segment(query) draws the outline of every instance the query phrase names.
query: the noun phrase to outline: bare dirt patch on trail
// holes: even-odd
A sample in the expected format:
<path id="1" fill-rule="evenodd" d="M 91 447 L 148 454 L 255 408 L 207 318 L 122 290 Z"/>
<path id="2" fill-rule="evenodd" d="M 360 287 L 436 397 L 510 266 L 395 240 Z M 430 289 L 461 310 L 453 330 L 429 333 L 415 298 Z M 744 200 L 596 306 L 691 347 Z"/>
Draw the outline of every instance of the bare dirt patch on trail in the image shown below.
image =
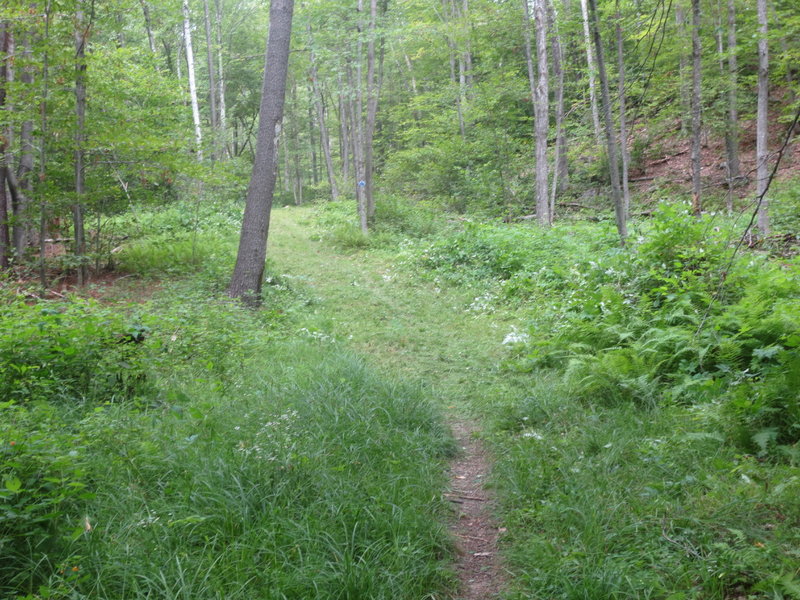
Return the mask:
<path id="1" fill-rule="evenodd" d="M 490 471 L 491 462 L 481 440 L 476 437 L 476 425 L 470 421 L 453 420 L 450 424 L 459 449 L 459 454 L 451 464 L 450 475 L 450 488 L 446 495 L 449 501 L 454 505 L 457 517 L 450 528 L 457 541 L 458 556 L 456 566 L 460 587 L 455 597 L 461 600 L 487 600 L 497 597 L 504 584 L 504 574 L 498 554 L 498 539 L 501 532 L 494 519 L 494 498 L 486 486 L 486 480 Z"/>

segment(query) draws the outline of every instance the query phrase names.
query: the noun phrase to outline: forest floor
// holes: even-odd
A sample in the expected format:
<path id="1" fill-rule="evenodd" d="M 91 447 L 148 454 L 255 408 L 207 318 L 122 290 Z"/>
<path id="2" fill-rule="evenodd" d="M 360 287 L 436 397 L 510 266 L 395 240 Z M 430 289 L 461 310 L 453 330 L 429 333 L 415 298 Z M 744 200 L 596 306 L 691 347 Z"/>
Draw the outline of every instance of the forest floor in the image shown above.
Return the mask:
<path id="1" fill-rule="evenodd" d="M 280 276 L 305 285 L 314 299 L 308 328 L 346 343 L 380 369 L 422 384 L 442 407 L 460 450 L 450 466 L 450 487 L 447 497 L 454 509 L 451 529 L 458 551 L 456 570 L 462 586 L 456 597 L 466 600 L 487 599 L 497 596 L 506 576 L 498 554 L 498 539 L 503 533 L 494 520 L 495 506 L 491 489 L 487 489 L 492 460 L 483 442 L 481 416 L 494 399 L 510 393 L 522 380 L 496 370 L 503 353 L 502 339 L 514 326 L 512 314 L 477 314 L 467 309 L 474 300 L 474 291 L 438 288 L 433 282 L 421 282 L 392 264 L 397 252 L 377 250 L 347 254 L 318 239 L 306 209 L 285 208 L 273 211 L 269 255 Z"/>

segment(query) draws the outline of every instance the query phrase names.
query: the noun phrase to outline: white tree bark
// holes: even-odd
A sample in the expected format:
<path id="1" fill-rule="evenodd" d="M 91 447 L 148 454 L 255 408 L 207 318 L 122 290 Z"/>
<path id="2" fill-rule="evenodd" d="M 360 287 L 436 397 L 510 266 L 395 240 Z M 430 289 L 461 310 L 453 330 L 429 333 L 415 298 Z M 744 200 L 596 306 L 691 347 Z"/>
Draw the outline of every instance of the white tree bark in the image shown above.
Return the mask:
<path id="1" fill-rule="evenodd" d="M 202 146 L 202 133 L 196 84 L 194 56 L 192 43 L 190 13 L 189 9 L 188 0 L 183 0 L 182 4 L 184 41 L 186 50 L 187 68 L 188 73 L 190 97 L 195 134 L 196 150 L 198 161 L 202 161 L 203 157 Z"/>

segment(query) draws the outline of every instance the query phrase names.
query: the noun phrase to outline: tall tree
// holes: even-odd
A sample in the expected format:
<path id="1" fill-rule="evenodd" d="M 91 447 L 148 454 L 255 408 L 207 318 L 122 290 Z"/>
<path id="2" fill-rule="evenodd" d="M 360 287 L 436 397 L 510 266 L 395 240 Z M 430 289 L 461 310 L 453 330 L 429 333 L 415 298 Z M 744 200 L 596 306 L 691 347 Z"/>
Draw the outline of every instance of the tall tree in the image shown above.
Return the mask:
<path id="1" fill-rule="evenodd" d="M 74 161 L 75 195 L 75 201 L 72 208 L 73 216 L 74 242 L 75 252 L 78 263 L 77 272 L 77 283 L 82 286 L 88 281 L 88 266 L 86 260 L 86 243 L 84 225 L 85 169 L 84 161 L 86 94 L 86 62 L 85 57 L 87 41 L 91 22 L 85 24 L 83 8 L 83 0 L 79 0 L 75 23 L 75 96 L 76 118 Z"/>
<path id="2" fill-rule="evenodd" d="M 740 171 L 738 123 L 738 74 L 736 17 L 735 0 L 728 0 L 727 36 L 728 40 L 727 48 L 728 66 L 728 114 L 726 126 L 726 141 L 728 176 L 731 184 L 741 176 Z"/>
<path id="3" fill-rule="evenodd" d="M 769 202 L 766 196 L 769 181 L 768 168 L 768 130 L 769 68 L 767 0 L 757 0 L 757 8 L 759 29 L 758 38 L 758 81 L 756 151 L 757 170 L 756 174 L 757 184 L 757 193 L 760 201 L 757 224 L 761 234 L 765 236 L 770 233 L 770 225 L 768 209 Z"/>
<path id="4" fill-rule="evenodd" d="M 618 93 L 620 137 L 620 147 L 622 163 L 621 179 L 624 209 L 626 218 L 629 216 L 630 208 L 629 177 L 629 161 L 626 104 L 625 67 L 624 47 L 621 22 L 622 19 L 619 6 L 619 0 L 617 0 L 616 7 L 615 25 L 617 48 L 618 70 Z"/>
<path id="5" fill-rule="evenodd" d="M 589 86 L 591 112 L 593 127 L 596 140 L 600 145 L 602 138 L 595 82 L 596 67 L 592 51 L 592 42 L 590 33 L 589 18 L 587 6 L 587 0 L 580 0 L 583 20 L 584 38 L 586 53 L 587 71 Z"/>
<path id="6" fill-rule="evenodd" d="M 691 98 L 692 130 L 691 156 L 692 172 L 692 206 L 694 215 L 699 215 L 702 209 L 701 164 L 702 112 L 701 107 L 702 59 L 702 50 L 700 38 L 701 17 L 700 0 L 692 0 L 692 93 Z"/>
<path id="7" fill-rule="evenodd" d="M 536 36 L 537 76 L 534 104 L 536 139 L 536 210 L 538 222 L 542 225 L 552 225 L 552 219 L 549 208 L 549 202 L 547 145 L 549 132 L 549 80 L 547 46 L 547 22 L 545 0 L 534 0 L 533 9 Z"/>
<path id="8" fill-rule="evenodd" d="M 608 79 L 605 66 L 604 52 L 600 33 L 598 13 L 596 0 L 589 0 L 595 50 L 597 56 L 598 72 L 601 83 L 601 90 L 606 139 L 606 145 L 608 156 L 610 180 L 617 228 L 621 243 L 624 247 L 627 237 L 627 223 L 619 176 L 619 169 L 618 154 L 611 112 L 611 105 Z"/>
<path id="9" fill-rule="evenodd" d="M 204 16 L 204 24 L 206 44 L 206 49 L 207 69 L 209 84 L 209 99 L 211 134 L 212 139 L 211 144 L 212 148 L 211 155 L 212 160 L 218 159 L 218 137 L 219 133 L 218 116 L 218 104 L 217 99 L 218 89 L 216 84 L 217 78 L 215 71 L 216 70 L 214 56 L 214 43 L 212 33 L 212 26 L 209 5 L 209 0 L 203 0 Z"/>
<path id="10" fill-rule="evenodd" d="M 321 144 L 325 161 L 328 180 L 331 192 L 332 201 L 338 200 L 338 187 L 336 179 L 336 175 L 331 154 L 330 143 L 325 111 L 321 89 L 319 84 L 316 60 L 311 25 L 307 25 L 307 32 L 309 39 L 309 58 L 310 62 L 309 71 L 309 77 L 311 81 L 313 94 L 313 101 L 316 108 L 317 118 L 320 130 Z"/>
<path id="11" fill-rule="evenodd" d="M 6 175 L 7 171 L 7 142 L 5 134 L 0 130 L 0 268 L 5 269 L 9 268 L 9 258 L 11 243 L 9 231 L 9 195 L 7 191 Z M 0 22 L 0 110 L 5 110 L 8 82 L 9 62 L 11 58 L 10 28 L 7 22 Z"/>
<path id="12" fill-rule="evenodd" d="M 549 212 L 551 216 L 551 220 L 555 218 L 555 200 L 557 193 L 568 185 L 567 143 L 564 124 L 565 118 L 564 60 L 563 47 L 558 27 L 558 14 L 555 7 L 555 0 L 549 2 L 549 25 L 553 58 L 553 73 L 556 87 L 555 94 L 555 115 L 556 137 L 555 153 Z"/>
<path id="13" fill-rule="evenodd" d="M 31 237 L 30 214 L 30 200 L 33 189 L 32 173 L 34 166 L 33 118 L 30 111 L 22 124 L 20 134 L 20 157 L 18 169 L 14 178 L 13 170 L 9 172 L 10 178 L 16 189 L 17 200 L 14 204 L 15 213 L 14 242 L 15 250 L 18 256 L 23 256 Z M 34 79 L 33 74 L 32 31 L 25 31 L 23 42 L 23 50 L 21 55 L 23 60 L 23 67 L 20 80 L 28 89 L 32 89 Z"/>
<path id="14" fill-rule="evenodd" d="M 237 258 L 228 292 L 231 297 L 240 298 L 248 305 L 254 307 L 260 305 L 272 200 L 275 186 L 277 163 L 277 140 L 280 134 L 285 95 L 294 0 L 271 0 L 270 19 L 259 118 L 259 126 L 254 164 L 248 189 Z"/>
<path id="15" fill-rule="evenodd" d="M 190 10 L 188 0 L 183 0 L 182 4 L 183 22 L 183 32 L 186 55 L 190 97 L 195 135 L 196 151 L 198 160 L 202 161 L 203 156 L 202 145 L 202 133 L 199 109 L 195 70 L 195 65 L 191 30 L 192 30 Z"/>

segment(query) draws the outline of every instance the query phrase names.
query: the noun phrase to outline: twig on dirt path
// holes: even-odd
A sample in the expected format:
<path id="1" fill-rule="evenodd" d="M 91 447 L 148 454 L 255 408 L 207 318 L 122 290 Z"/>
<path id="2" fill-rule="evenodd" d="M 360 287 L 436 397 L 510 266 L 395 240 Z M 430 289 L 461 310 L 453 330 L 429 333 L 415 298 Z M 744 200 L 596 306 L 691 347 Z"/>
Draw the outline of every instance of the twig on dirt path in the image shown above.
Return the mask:
<path id="1" fill-rule="evenodd" d="M 465 500 L 478 501 L 484 502 L 488 500 L 487 498 L 483 498 L 479 497 L 462 495 L 458 494 L 451 494 L 447 493 L 446 496 L 453 496 L 453 497 Z"/>

